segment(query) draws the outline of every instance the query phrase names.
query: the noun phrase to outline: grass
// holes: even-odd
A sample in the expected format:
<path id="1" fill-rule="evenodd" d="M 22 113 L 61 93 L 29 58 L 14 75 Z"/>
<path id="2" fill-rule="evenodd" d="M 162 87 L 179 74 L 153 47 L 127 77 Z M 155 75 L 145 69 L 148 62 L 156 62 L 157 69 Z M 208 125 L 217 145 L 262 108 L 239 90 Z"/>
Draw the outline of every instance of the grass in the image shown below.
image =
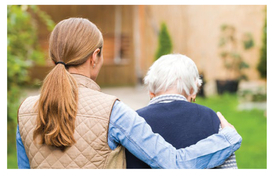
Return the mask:
<path id="1" fill-rule="evenodd" d="M 17 156 L 16 151 L 10 154 L 8 154 L 8 159 L 7 168 L 10 169 L 18 169 L 17 162 Z"/>
<path id="2" fill-rule="evenodd" d="M 214 110 L 215 112 L 220 111 L 229 122 L 230 123 L 235 126 L 236 129 L 242 137 L 243 139 L 241 147 L 236 153 L 237 164 L 239 169 L 267 169 L 267 119 L 263 110 L 259 110 L 253 109 L 255 110 L 245 111 L 247 110 L 241 111 L 237 110 L 238 102 L 236 95 L 224 94 L 225 95 L 210 97 L 205 99 L 203 98 L 197 98 L 196 103 L 206 106 Z"/>
<path id="3" fill-rule="evenodd" d="M 239 169 L 266 169 L 267 167 L 267 133 L 267 119 L 264 114 L 264 111 L 260 110 L 240 111 L 237 110 L 238 102 L 236 95 L 225 94 L 221 96 L 217 96 L 206 98 L 197 98 L 196 103 L 206 106 L 214 110 L 215 112 L 220 111 L 231 124 L 235 126 L 236 129 L 242 137 L 243 139 L 241 147 L 236 153 L 237 164 Z M 8 155 L 8 168 L 11 169 L 17 168 L 16 146 L 12 146 L 12 151 Z"/>
<path id="4" fill-rule="evenodd" d="M 7 168 L 10 169 L 14 169 L 18 168 L 17 164 L 17 160 L 16 143 L 16 128 L 17 124 L 15 122 L 11 121 L 8 124 L 8 133 L 7 140 L 8 138 L 8 143 L 7 150 L 8 148 L 7 155 L 8 158 L 7 163 Z"/>

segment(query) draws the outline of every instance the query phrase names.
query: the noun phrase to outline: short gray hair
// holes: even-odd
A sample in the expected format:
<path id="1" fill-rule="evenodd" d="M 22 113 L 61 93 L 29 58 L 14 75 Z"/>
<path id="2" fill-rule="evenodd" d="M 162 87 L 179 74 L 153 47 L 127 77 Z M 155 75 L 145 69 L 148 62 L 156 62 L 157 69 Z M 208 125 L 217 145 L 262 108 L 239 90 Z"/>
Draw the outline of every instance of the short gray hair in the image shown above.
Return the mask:
<path id="1" fill-rule="evenodd" d="M 176 88 L 180 94 L 186 93 L 184 94 L 190 95 L 190 90 L 193 89 L 193 94 L 197 94 L 198 90 L 202 83 L 202 81 L 199 76 L 198 70 L 194 62 L 188 57 L 184 55 L 178 54 L 169 54 L 161 56 L 157 61 L 156 60 L 153 64 L 149 69 L 145 78 L 144 77 L 144 82 L 147 86 L 149 91 L 155 94 L 166 91 L 172 88 Z"/>

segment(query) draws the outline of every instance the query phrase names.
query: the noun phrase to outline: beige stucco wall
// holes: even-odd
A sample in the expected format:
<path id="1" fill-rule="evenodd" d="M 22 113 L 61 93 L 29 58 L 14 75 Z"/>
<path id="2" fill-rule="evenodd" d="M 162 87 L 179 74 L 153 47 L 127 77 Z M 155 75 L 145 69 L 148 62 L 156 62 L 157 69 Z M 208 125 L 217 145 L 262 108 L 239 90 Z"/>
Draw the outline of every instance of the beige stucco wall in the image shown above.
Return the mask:
<path id="1" fill-rule="evenodd" d="M 134 5 L 118 6 L 121 11 L 121 30 L 122 34 L 128 36 L 129 42 L 128 63 L 119 65 L 105 63 L 98 78 L 98 82 L 102 84 L 111 83 L 108 85 L 128 84 L 136 84 L 136 77 L 140 71 L 143 77 L 154 60 L 155 54 L 158 44 L 158 33 L 162 22 L 166 22 L 173 44 L 173 52 L 187 55 L 194 60 L 198 67 L 199 71 L 204 73 L 206 81 L 213 81 L 219 79 L 227 78 L 229 73 L 223 68 L 222 60 L 219 56 L 219 50 L 218 43 L 220 35 L 220 26 L 223 24 L 229 24 L 235 26 L 237 31 L 237 37 L 241 38 L 243 33 L 249 32 L 253 35 L 255 46 L 249 51 L 240 53 L 251 67 L 245 71 L 248 77 L 251 81 L 255 81 L 259 79 L 259 75 L 256 69 L 257 64 L 259 60 L 259 53 L 261 45 L 262 30 L 265 16 L 265 5 L 240 5 L 219 5 L 215 6 L 211 5 L 137 5 Z M 105 37 L 114 34 L 116 19 L 116 6 L 108 5 L 92 5 L 68 6 L 49 5 L 39 7 L 48 13 L 56 23 L 65 18 L 73 16 L 88 18 L 97 25 Z M 43 48 L 47 51 L 49 33 L 43 24 L 39 28 L 40 34 L 39 38 Z M 120 78 L 119 71 L 124 78 Z M 52 65 L 51 60 L 47 65 Z"/>
<path id="2" fill-rule="evenodd" d="M 223 24 L 228 24 L 233 25 L 236 29 L 237 38 L 241 39 L 244 33 L 248 32 L 252 34 L 255 44 L 254 48 L 244 52 L 241 43 L 241 54 L 245 60 L 250 66 L 245 72 L 249 79 L 254 81 L 259 79 L 259 75 L 256 67 L 259 60 L 259 53 L 261 45 L 262 29 L 264 24 L 265 12 L 264 13 L 265 6 L 261 5 L 200 5 L 180 6 L 182 5 L 168 6 L 153 5 L 151 6 L 145 6 L 145 38 L 144 42 L 145 48 L 144 53 L 145 57 L 141 59 L 143 72 L 147 71 L 148 67 L 152 64 L 157 46 L 157 33 L 160 27 L 161 22 L 165 21 L 173 42 L 173 52 L 184 54 L 194 60 L 198 67 L 200 72 L 203 72 L 207 81 L 226 78 L 229 73 L 223 68 L 223 64 L 219 54 L 220 51 L 218 45 L 220 34 L 220 26 Z"/>
<path id="3" fill-rule="evenodd" d="M 144 37 L 142 43 L 144 46 L 144 51 L 143 49 L 144 56 L 141 61 L 142 69 L 145 74 L 146 72 L 153 62 L 155 58 L 155 54 L 158 44 L 158 35 L 160 28 L 161 22 L 165 22 L 167 26 L 172 40 L 173 46 L 173 52 L 185 53 L 186 45 L 186 33 L 184 23 L 186 15 L 185 14 L 185 6 L 157 5 L 150 5 L 144 7 L 145 14 L 144 17 L 144 31 L 146 31 L 142 34 Z"/>

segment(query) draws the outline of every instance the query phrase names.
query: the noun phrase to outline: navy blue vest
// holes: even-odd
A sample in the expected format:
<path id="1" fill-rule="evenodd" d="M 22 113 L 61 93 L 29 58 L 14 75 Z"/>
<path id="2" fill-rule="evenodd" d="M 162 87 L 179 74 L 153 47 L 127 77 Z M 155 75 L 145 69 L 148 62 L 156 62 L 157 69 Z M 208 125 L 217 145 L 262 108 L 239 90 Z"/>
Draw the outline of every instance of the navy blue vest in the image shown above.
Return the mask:
<path id="1" fill-rule="evenodd" d="M 151 127 L 154 133 L 159 133 L 165 140 L 173 145 L 177 149 L 186 147 L 196 143 L 200 140 L 206 138 L 214 133 L 218 133 L 219 127 L 220 122 L 215 112 L 207 107 L 203 106 L 193 103 L 178 100 L 170 103 L 160 103 L 152 104 L 143 108 L 138 110 L 137 113 L 144 118 Z M 150 168 L 149 166 L 137 158 L 126 149 L 126 154 L 127 168 Z"/>

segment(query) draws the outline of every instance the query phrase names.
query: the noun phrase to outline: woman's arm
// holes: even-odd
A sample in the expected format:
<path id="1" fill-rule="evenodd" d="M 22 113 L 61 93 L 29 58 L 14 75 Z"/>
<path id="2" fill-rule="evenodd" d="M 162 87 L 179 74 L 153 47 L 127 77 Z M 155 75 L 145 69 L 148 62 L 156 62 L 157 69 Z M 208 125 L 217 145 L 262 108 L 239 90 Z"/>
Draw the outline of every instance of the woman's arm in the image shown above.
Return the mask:
<path id="1" fill-rule="evenodd" d="M 110 120 L 108 139 L 109 146 L 113 149 L 119 144 L 123 145 L 126 148 L 133 154 L 153 168 L 211 168 L 221 164 L 235 151 L 240 147 L 242 139 L 235 129 L 226 126 L 219 134 L 215 134 L 205 139 L 200 141 L 196 144 L 186 148 L 178 150 L 168 143 L 158 134 L 154 134 L 149 126 L 142 117 L 141 117 L 134 111 L 121 102 L 116 101 L 113 108 Z"/>
<path id="2" fill-rule="evenodd" d="M 30 169 L 29 160 L 26 154 L 26 152 L 23 144 L 22 141 L 19 130 L 19 125 L 17 125 L 16 138 L 17 155 L 17 161 L 19 170 L 20 169 Z"/>
<path id="3" fill-rule="evenodd" d="M 231 153 L 233 154 L 227 159 L 225 161 L 222 165 L 215 167 L 215 169 L 238 169 L 238 166 L 237 165 L 235 153 Z"/>
<path id="4" fill-rule="evenodd" d="M 235 153 L 231 153 L 233 154 L 227 159 L 225 161 L 222 165 L 215 167 L 215 169 L 238 169 L 238 166 L 237 165 Z M 219 133 L 222 129 L 221 124 L 219 127 Z"/>

